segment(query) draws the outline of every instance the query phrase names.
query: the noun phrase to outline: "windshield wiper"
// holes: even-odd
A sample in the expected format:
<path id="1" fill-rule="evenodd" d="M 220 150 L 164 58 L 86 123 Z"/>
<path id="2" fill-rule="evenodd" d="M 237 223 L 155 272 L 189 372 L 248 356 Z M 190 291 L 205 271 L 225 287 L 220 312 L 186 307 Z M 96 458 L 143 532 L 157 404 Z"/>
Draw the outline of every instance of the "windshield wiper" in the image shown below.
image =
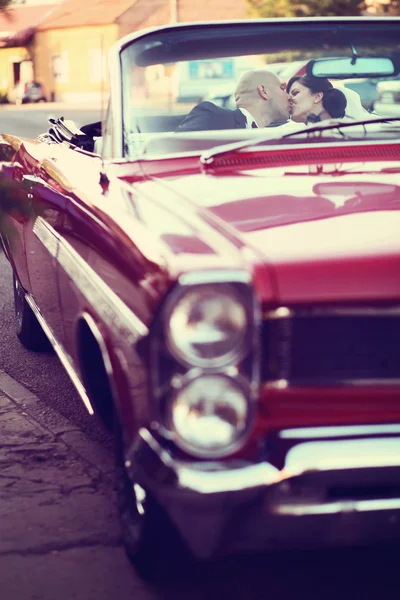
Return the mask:
<path id="1" fill-rule="evenodd" d="M 394 121 L 400 121 L 400 117 L 380 117 L 348 122 L 338 122 L 332 123 L 330 120 L 325 126 L 322 122 L 317 125 L 310 126 L 296 131 L 278 136 L 276 127 L 274 130 L 275 135 L 268 135 L 258 136 L 252 139 L 248 139 L 244 141 L 236 142 L 215 147 L 202 153 L 200 157 L 200 162 L 205 165 L 211 165 L 215 157 L 223 155 L 227 153 L 235 152 L 249 147 L 254 146 L 267 142 L 274 142 L 277 140 L 285 140 L 307 134 L 318 132 L 333 130 L 338 130 L 339 132 L 344 128 L 353 127 L 356 125 L 364 126 L 370 124 L 391 122 Z"/>

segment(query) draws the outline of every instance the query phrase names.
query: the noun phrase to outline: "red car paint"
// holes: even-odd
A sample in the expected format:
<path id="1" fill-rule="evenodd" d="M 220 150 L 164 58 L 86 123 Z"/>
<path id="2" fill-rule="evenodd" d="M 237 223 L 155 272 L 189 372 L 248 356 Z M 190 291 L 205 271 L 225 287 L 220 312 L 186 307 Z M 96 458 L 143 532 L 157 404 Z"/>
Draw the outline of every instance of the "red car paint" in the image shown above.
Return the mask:
<path id="1" fill-rule="evenodd" d="M 130 482 L 149 488 L 198 556 L 217 554 L 220 538 L 209 523 L 201 540 L 198 535 L 199 501 L 201 518 L 226 497 L 245 506 L 246 519 L 253 519 L 249 499 L 269 497 L 272 515 L 310 515 L 317 502 L 317 510 L 341 514 L 348 506 L 332 507 L 328 496 L 303 502 L 293 491 L 293 504 L 278 495 L 283 480 L 289 488 L 320 474 L 330 483 L 331 470 L 351 487 L 353 475 L 365 493 L 365 473 L 375 482 L 394 464 L 376 463 L 376 439 L 385 447 L 387 432 L 400 421 L 400 369 L 395 357 L 399 355 L 400 273 L 400 143 L 382 134 L 384 138 L 358 141 L 313 139 L 224 150 L 207 160 L 201 150 L 103 162 L 98 155 L 65 145 L 4 136 L 14 153 L 13 163 L 1 172 L 3 183 L 19 186 L 34 211 L 29 217 L 11 213 L 7 221 L 15 236 L 3 239 L 17 281 L 64 363 L 89 411 L 96 412 L 109 423 L 112 410 L 123 427 L 124 463 Z M 162 416 L 180 377 L 186 377 L 191 368 L 172 360 L 164 339 L 169 304 L 187 276 L 195 287 L 204 275 L 216 286 L 227 281 L 237 283 L 245 274 L 254 303 L 254 334 L 248 354 L 222 373 L 227 377 L 255 371 L 249 389 L 254 415 L 243 444 L 211 459 L 181 447 Z M 352 468 L 328 461 L 338 452 L 338 443 L 358 444 L 361 440 L 372 444 L 364 458 L 372 462 L 360 465 L 358 449 L 352 455 Z M 235 483 L 243 467 L 246 482 L 258 467 L 266 466 L 258 483 Z M 317 437 L 318 442 L 307 461 L 292 464 L 293 453 L 308 452 Z M 276 525 L 277 534 L 289 537 L 291 525 Z M 154 488 L 142 473 L 154 467 Z M 321 490 L 319 480 L 309 485 L 313 492 Z M 325 455 L 319 456 L 319 448 L 329 440 Z M 216 474 L 211 494 L 208 473 Z M 205 372 L 193 370 L 191 377 L 203 377 Z M 103 389 L 96 381 L 101 370 Z M 399 441 L 395 432 L 389 442 Z M 326 458 L 328 467 L 318 466 Z"/>

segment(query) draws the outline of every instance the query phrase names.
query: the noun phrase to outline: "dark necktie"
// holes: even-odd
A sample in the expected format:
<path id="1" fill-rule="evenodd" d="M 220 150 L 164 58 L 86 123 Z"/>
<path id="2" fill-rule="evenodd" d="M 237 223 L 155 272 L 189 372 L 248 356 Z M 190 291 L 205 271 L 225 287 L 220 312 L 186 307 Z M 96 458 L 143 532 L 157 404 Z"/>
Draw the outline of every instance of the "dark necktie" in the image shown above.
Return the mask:
<path id="1" fill-rule="evenodd" d="M 315 123 L 322 121 L 320 115 L 316 115 L 312 113 L 307 117 L 306 122 L 306 124 Z"/>
<path id="2" fill-rule="evenodd" d="M 252 128 L 258 128 L 257 124 L 253 121 L 251 127 Z"/>

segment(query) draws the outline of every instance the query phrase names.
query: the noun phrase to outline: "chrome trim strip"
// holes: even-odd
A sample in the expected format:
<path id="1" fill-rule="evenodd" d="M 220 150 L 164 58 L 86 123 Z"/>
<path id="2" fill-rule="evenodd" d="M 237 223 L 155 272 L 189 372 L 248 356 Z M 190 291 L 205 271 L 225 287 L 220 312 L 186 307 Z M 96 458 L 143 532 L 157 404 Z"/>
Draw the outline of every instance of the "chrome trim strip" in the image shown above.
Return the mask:
<path id="1" fill-rule="evenodd" d="M 287 504 L 271 505 L 269 509 L 272 513 L 284 516 L 300 516 L 326 514 L 331 514 L 357 512 L 372 512 L 383 511 L 400 510 L 400 498 L 391 498 L 389 499 L 359 500 L 355 501 L 348 500 L 339 502 L 331 502 L 320 504 L 309 504 L 305 505 L 293 504 Z"/>
<path id="2" fill-rule="evenodd" d="M 285 307 L 281 307 L 268 311 L 263 314 L 263 319 L 266 320 L 273 320 L 287 318 L 291 318 L 294 314 L 293 310 L 289 308 Z"/>
<path id="3" fill-rule="evenodd" d="M 113 378 L 113 370 L 112 365 L 108 351 L 103 336 L 100 331 L 96 323 L 91 315 L 86 312 L 82 314 L 82 318 L 86 323 L 94 337 L 101 351 L 102 356 L 107 375 L 111 378 Z"/>
<path id="4" fill-rule="evenodd" d="M 115 329 L 119 327 L 119 332 L 122 336 L 128 335 L 128 343 L 134 343 L 140 338 L 148 334 L 148 328 L 115 293 L 88 264 L 65 239 L 61 237 L 54 228 L 38 216 L 38 237 L 51 254 L 57 259 L 60 265 L 75 284 L 79 290 L 105 322 Z M 57 246 L 54 247 L 54 240 Z"/>
<path id="5" fill-rule="evenodd" d="M 274 390 L 291 389 L 314 388 L 329 389 L 343 387 L 366 388 L 381 387 L 385 387 L 387 388 L 400 386 L 400 378 L 394 378 L 392 379 L 365 379 L 325 381 L 320 382 L 316 379 L 309 380 L 298 383 L 296 381 L 292 382 L 286 379 L 282 379 L 267 381 L 262 384 L 262 390 Z"/>
<path id="6" fill-rule="evenodd" d="M 57 250 L 58 242 L 59 237 L 57 233 L 42 217 L 38 216 L 35 221 L 33 228 L 33 232 L 50 254 L 52 256 L 56 258 L 57 254 Z"/>
<path id="7" fill-rule="evenodd" d="M 378 307 L 352 307 L 332 308 L 325 310 L 321 308 L 311 309 L 310 316 L 330 315 L 337 316 L 383 316 L 383 317 L 395 315 L 400 315 L 400 308 L 399 304 L 394 306 Z M 302 312 L 300 310 L 298 315 L 302 316 Z"/>
<path id="8" fill-rule="evenodd" d="M 181 467 L 178 472 L 178 476 L 179 486 L 185 489 L 202 494 L 213 494 L 218 493 L 233 492 L 265 486 L 272 485 L 279 481 L 279 471 L 274 466 L 266 463 L 256 465 L 252 465 L 239 469 L 236 474 L 234 470 L 226 471 L 222 470 L 215 472 L 198 471 L 189 468 Z"/>
<path id="9" fill-rule="evenodd" d="M 24 174 L 22 177 L 22 182 L 23 186 L 25 184 L 26 188 L 31 190 L 38 184 L 44 182 L 41 178 L 36 176 L 37 175 L 29 174 Z"/>
<path id="10" fill-rule="evenodd" d="M 323 441 L 307 441 L 293 446 L 286 455 L 285 464 L 281 474 L 290 477 L 313 471 L 337 471 L 391 467 L 400 467 L 400 437 L 380 438 L 368 438 L 345 440 Z"/>
<path id="11" fill-rule="evenodd" d="M 400 435 L 400 424 L 384 424 L 382 425 L 370 425 L 348 426 L 320 427 L 309 427 L 285 429 L 280 431 L 278 435 L 279 439 L 294 439 L 292 440 L 305 439 L 310 440 L 310 439 L 333 438 L 346 437 L 365 436 L 391 434 L 396 434 Z"/>
<path id="12" fill-rule="evenodd" d="M 79 395 L 90 415 L 94 415 L 94 411 L 91 404 L 85 388 L 73 367 L 73 361 L 64 350 L 63 348 L 56 339 L 40 312 L 34 300 L 29 294 L 25 294 L 25 298 L 30 307 L 33 311 L 44 332 L 48 338 L 53 348 L 75 387 Z"/>
<path id="13" fill-rule="evenodd" d="M 99 346 L 104 364 L 105 368 L 107 374 L 112 395 L 115 404 L 115 400 L 118 396 L 117 392 L 112 364 L 105 340 L 97 324 L 93 318 L 89 313 L 85 312 L 82 315 L 82 319 L 85 321 L 91 332 L 95 338 Z M 115 353 L 118 355 L 118 348 Z M 96 409 L 96 402 L 95 404 L 94 404 Z"/>
<path id="14" fill-rule="evenodd" d="M 150 34 L 176 30 L 187 30 L 194 29 L 199 26 L 219 26 L 225 29 L 234 25 L 243 25 L 256 26 L 265 25 L 271 27 L 293 23 L 320 23 L 328 26 L 332 24 L 341 25 L 350 23 L 356 23 L 359 17 L 335 17 L 311 17 L 293 18 L 295 17 L 279 18 L 251 19 L 245 20 L 237 19 L 227 22 L 211 20 L 209 21 L 202 21 L 194 23 L 180 23 L 168 24 L 161 27 L 149 27 L 126 35 L 116 42 L 113 48 L 117 51 L 121 50 L 135 40 L 146 37 Z M 372 16 L 368 18 L 368 23 L 383 22 L 387 21 L 387 17 Z M 400 17 L 391 17 L 390 21 L 400 21 Z"/>
<path id="15" fill-rule="evenodd" d="M 183 274 L 179 277 L 178 281 L 181 286 L 198 285 L 216 283 L 240 283 L 249 284 L 251 280 L 250 272 L 246 271 L 223 269 L 217 269 L 219 270 L 198 271 L 194 271 Z"/>
<path id="16" fill-rule="evenodd" d="M 236 469 L 228 468 L 224 470 L 220 468 L 222 461 L 207 464 L 215 465 L 215 471 L 202 471 L 192 466 L 174 460 L 170 453 L 166 451 L 147 429 L 143 428 L 139 430 L 139 436 L 151 449 L 165 467 L 176 473 L 177 479 L 177 487 L 199 493 L 204 494 L 222 493 L 232 491 L 239 491 L 245 488 L 250 488 L 273 484 L 279 476 L 279 470 L 268 463 L 261 463 L 247 466 Z M 135 465 L 135 457 L 130 462 L 128 467 Z"/>
<path id="17" fill-rule="evenodd" d="M 286 389 L 291 386 L 290 385 L 288 380 L 286 379 L 280 379 L 278 380 L 269 381 L 263 385 L 262 389 L 273 390 L 281 390 Z"/>
<path id="18" fill-rule="evenodd" d="M 263 319 L 265 320 L 281 318 L 302 317 L 335 316 L 385 316 L 400 315 L 400 306 L 377 307 L 328 307 L 302 308 L 294 310 L 283 306 L 267 311 L 263 314 Z"/>
<path id="19" fill-rule="evenodd" d="M 304 474 L 317 478 L 320 473 L 346 471 L 347 477 L 349 472 L 354 471 L 354 476 L 363 471 L 380 470 L 384 467 L 400 468 L 400 437 L 392 438 L 382 438 L 307 442 L 296 445 L 288 452 L 284 467 L 281 471 L 268 462 L 236 466 L 235 462 L 213 461 L 191 464 L 175 460 L 172 456 L 153 436 L 147 429 L 142 428 L 139 432 L 139 436 L 158 458 L 160 462 L 154 462 L 155 472 L 147 472 L 147 481 L 157 483 L 157 475 L 164 478 L 163 467 L 175 474 L 176 481 L 173 485 L 180 489 L 201 494 L 212 494 L 239 491 L 257 488 L 265 488 L 287 482 Z M 134 443 L 129 454 L 130 467 L 135 468 L 135 451 L 140 447 Z"/>
<path id="20" fill-rule="evenodd" d="M 143 323 L 87 263 L 82 258 L 66 240 L 59 238 L 59 245 L 58 262 L 86 299 L 95 309 L 104 322 L 113 327 L 114 331 L 117 328 L 122 336 L 128 336 L 128 343 L 134 343 L 140 338 L 148 334 L 148 329 Z"/>

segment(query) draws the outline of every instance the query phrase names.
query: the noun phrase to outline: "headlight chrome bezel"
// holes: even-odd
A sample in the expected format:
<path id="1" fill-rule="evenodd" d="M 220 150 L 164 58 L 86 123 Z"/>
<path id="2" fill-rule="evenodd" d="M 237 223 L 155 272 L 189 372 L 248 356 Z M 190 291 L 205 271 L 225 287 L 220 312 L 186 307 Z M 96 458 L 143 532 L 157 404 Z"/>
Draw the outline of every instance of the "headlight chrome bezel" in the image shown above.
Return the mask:
<path id="1" fill-rule="evenodd" d="M 196 368 L 183 376 L 174 378 L 171 386 L 172 392 L 167 400 L 166 409 L 166 424 L 170 439 L 182 450 L 186 453 L 196 458 L 205 459 L 216 459 L 226 457 L 241 449 L 248 438 L 248 434 L 254 421 L 255 415 L 252 398 L 247 381 L 238 375 L 231 375 L 227 372 L 204 372 Z M 173 406 L 180 394 L 196 381 L 209 377 L 216 377 L 229 382 L 230 385 L 241 393 L 246 404 L 246 422 L 244 427 L 230 443 L 220 447 L 204 448 L 195 445 L 186 439 L 175 427 L 172 414 Z"/>
<path id="2" fill-rule="evenodd" d="M 212 269 L 201 271 L 194 271 L 182 274 L 163 302 L 154 325 L 151 329 L 150 360 L 150 381 L 154 403 L 153 424 L 159 435 L 169 444 L 196 460 L 216 460 L 228 457 L 241 449 L 246 445 L 255 422 L 260 376 L 260 334 L 261 312 L 259 302 L 254 290 L 252 273 L 246 270 Z M 210 285 L 215 293 L 228 289 L 232 291 L 245 310 L 247 330 L 238 351 L 229 355 L 230 361 L 212 361 L 206 366 L 198 366 L 176 355 L 167 341 L 166 324 L 171 311 L 187 291 Z M 227 377 L 243 391 L 247 404 L 247 413 L 240 422 L 238 435 L 234 437 L 233 442 L 220 448 L 204 449 L 199 446 L 186 443 L 184 438 L 178 435 L 170 418 L 170 409 L 178 393 L 194 379 L 202 378 L 207 375 L 214 375 Z M 216 436 L 217 443 L 225 438 L 221 430 L 221 437 Z M 228 417 L 226 423 L 237 423 Z"/>
<path id="3" fill-rule="evenodd" d="M 173 357 L 183 366 L 187 368 L 214 369 L 220 369 L 236 363 L 242 360 L 248 352 L 251 345 L 251 335 L 253 320 L 253 308 L 240 291 L 241 289 L 231 283 L 220 282 L 215 284 L 207 283 L 201 283 L 189 286 L 182 286 L 170 298 L 165 308 L 164 333 L 166 346 Z M 185 353 L 176 342 L 170 328 L 171 320 L 173 317 L 174 311 L 178 309 L 180 303 L 190 294 L 196 293 L 197 290 L 200 295 L 203 291 L 214 293 L 215 296 L 224 295 L 228 298 L 232 299 L 243 309 L 245 321 L 242 334 L 235 345 L 227 352 L 216 357 L 210 358 L 202 358 L 193 354 Z"/>

